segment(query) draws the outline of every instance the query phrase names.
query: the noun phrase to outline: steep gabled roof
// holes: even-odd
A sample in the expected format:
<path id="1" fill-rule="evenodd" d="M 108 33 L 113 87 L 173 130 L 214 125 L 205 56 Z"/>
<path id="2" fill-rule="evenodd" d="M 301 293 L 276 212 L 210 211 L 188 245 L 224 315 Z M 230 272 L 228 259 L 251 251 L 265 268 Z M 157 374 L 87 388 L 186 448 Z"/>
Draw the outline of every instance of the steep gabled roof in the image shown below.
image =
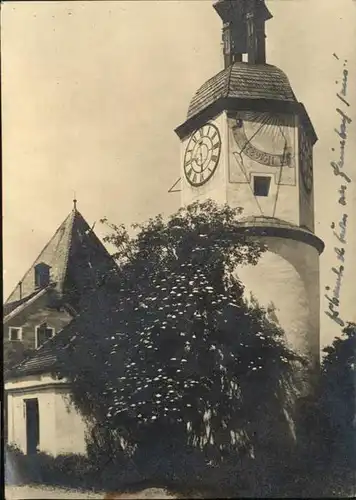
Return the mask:
<path id="1" fill-rule="evenodd" d="M 7 299 L 4 308 L 7 314 L 20 305 L 25 303 L 38 292 L 35 282 L 35 266 L 41 262 L 50 266 L 50 281 L 59 297 L 67 298 L 70 304 L 71 299 L 78 301 L 80 297 L 96 287 L 97 283 L 101 279 L 115 267 L 115 263 L 105 248 L 78 210 L 74 208 L 60 226 L 29 269 Z"/>

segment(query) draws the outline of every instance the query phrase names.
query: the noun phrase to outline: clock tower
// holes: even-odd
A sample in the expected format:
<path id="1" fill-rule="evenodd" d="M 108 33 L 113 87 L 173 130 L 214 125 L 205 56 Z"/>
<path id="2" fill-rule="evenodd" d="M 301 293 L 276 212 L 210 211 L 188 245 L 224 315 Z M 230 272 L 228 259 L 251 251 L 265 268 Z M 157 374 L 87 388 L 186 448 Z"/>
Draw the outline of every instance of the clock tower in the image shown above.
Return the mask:
<path id="1" fill-rule="evenodd" d="M 186 205 L 198 200 L 214 199 L 217 203 L 243 208 L 240 232 L 247 232 L 265 243 L 268 249 L 256 266 L 247 266 L 237 270 L 247 293 L 252 292 L 262 306 L 272 306 L 291 346 L 309 357 L 312 365 L 318 365 L 320 354 L 319 327 L 320 305 L 319 276 L 319 257 L 325 245 L 314 233 L 313 150 L 317 137 L 305 107 L 297 99 L 286 75 L 281 69 L 266 63 L 265 24 L 272 16 L 263 0 L 218 0 L 213 5 L 223 24 L 223 42 L 224 68 L 201 86 L 191 100 L 186 120 L 175 130 L 181 141 L 182 204 Z"/>

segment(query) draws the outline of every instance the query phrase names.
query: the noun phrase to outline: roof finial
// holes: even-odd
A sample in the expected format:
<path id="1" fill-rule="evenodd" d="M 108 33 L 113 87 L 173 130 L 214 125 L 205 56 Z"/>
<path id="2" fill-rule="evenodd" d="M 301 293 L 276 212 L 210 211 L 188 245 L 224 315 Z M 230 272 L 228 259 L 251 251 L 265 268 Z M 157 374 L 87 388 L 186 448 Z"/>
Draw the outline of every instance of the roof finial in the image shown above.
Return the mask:
<path id="1" fill-rule="evenodd" d="M 76 194 L 74 190 L 73 208 L 75 212 L 77 208 L 77 203 Z"/>

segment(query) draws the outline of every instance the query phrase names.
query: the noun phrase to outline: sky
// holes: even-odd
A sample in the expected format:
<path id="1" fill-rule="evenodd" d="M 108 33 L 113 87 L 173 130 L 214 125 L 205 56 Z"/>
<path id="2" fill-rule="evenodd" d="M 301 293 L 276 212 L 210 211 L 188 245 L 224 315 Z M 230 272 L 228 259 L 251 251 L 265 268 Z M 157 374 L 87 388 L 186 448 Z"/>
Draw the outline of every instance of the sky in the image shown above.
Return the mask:
<path id="1" fill-rule="evenodd" d="M 78 208 L 90 225 L 96 222 L 95 231 L 102 238 L 106 232 L 98 221 L 105 216 L 112 222 L 128 224 L 143 221 L 159 213 L 168 215 L 180 207 L 180 194 L 167 192 L 180 175 L 180 142 L 173 130 L 185 120 L 190 99 L 199 87 L 222 68 L 221 23 L 212 6 L 211 0 L 145 1 L 4 2 L 1 6 L 3 221 L 4 298 L 6 298 L 72 208 L 74 193 L 78 201 Z M 267 60 L 287 73 L 296 96 L 306 107 L 319 139 L 314 149 L 314 179 L 316 234 L 325 241 L 326 248 L 320 259 L 321 309 L 321 344 L 327 344 L 342 331 L 340 326 L 324 313 L 329 310 L 325 287 L 335 288 L 339 263 L 334 248 L 341 245 L 330 226 L 339 222 L 346 213 L 344 269 L 338 292 L 340 317 L 346 321 L 356 321 L 356 162 L 356 25 L 356 2 L 352 0 L 271 0 L 266 3 L 274 17 L 267 24 Z M 335 175 L 331 162 L 339 160 L 340 148 L 338 133 L 344 116 L 346 137 L 343 171 L 350 181 Z M 338 203 L 340 185 L 346 185 L 345 206 Z M 344 101 L 339 99 L 345 70 L 348 70 Z"/>

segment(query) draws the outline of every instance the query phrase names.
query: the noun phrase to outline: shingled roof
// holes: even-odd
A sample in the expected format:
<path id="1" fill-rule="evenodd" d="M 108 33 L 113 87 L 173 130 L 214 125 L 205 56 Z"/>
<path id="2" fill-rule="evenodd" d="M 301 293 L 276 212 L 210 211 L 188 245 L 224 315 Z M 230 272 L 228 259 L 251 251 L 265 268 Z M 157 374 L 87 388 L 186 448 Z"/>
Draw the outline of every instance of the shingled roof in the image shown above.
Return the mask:
<path id="1" fill-rule="evenodd" d="M 40 374 L 49 373 L 54 369 L 57 361 L 57 353 L 69 343 L 72 330 L 72 325 L 73 321 L 67 325 L 56 335 L 45 342 L 38 348 L 30 353 L 22 362 L 11 369 L 4 375 L 7 380 L 15 378 L 19 378 L 27 376 Z"/>
<path id="2" fill-rule="evenodd" d="M 276 67 L 268 64 L 254 65 L 243 62 L 237 62 L 223 70 L 203 84 L 195 94 L 190 103 L 187 118 L 189 119 L 221 98 L 225 98 L 232 97 L 244 99 L 263 99 L 296 102 L 296 98 L 287 77 L 283 71 Z"/>
<path id="3" fill-rule="evenodd" d="M 54 366 L 56 361 L 56 349 L 54 343 L 58 341 L 58 337 L 60 340 L 60 333 L 44 344 L 37 350 L 28 358 L 14 368 L 7 374 L 7 378 L 19 377 L 23 376 L 34 375 L 34 374 L 50 372 Z M 54 341 L 49 345 L 48 345 L 50 341 Z"/>
<path id="4" fill-rule="evenodd" d="M 73 290 L 78 294 L 82 295 L 86 290 L 96 287 L 98 281 L 115 267 L 115 263 L 104 246 L 100 241 L 78 210 L 74 208 L 60 226 L 12 292 L 5 303 L 4 308 L 4 313 L 9 314 L 21 305 L 25 304 L 38 293 L 34 278 L 36 265 L 40 263 L 47 264 L 50 268 L 50 280 L 51 286 L 60 297 L 73 294 Z"/>

